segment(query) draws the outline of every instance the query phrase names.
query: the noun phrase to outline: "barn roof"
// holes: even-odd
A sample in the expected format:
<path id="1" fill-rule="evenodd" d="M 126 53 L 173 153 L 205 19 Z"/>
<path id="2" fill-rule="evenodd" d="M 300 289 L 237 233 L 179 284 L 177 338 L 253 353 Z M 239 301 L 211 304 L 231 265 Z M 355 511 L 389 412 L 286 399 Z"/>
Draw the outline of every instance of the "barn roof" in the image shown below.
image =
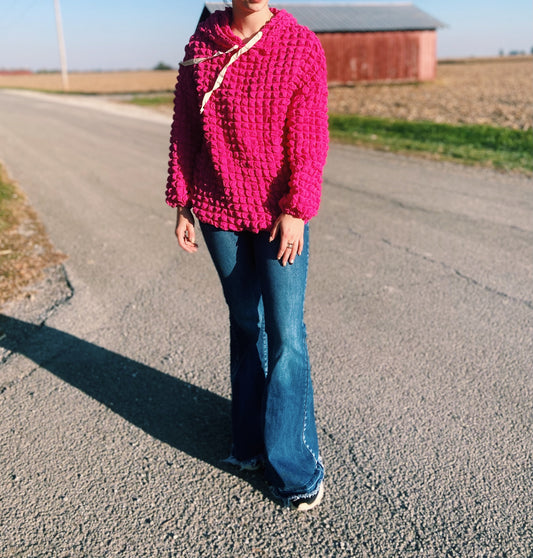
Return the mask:
<path id="1" fill-rule="evenodd" d="M 445 25 L 411 3 L 404 2 L 390 3 L 336 3 L 332 2 L 328 3 L 295 3 L 271 2 L 270 6 L 288 11 L 297 19 L 299 23 L 306 26 L 315 32 L 363 32 L 413 30 L 432 30 Z M 205 19 L 209 13 L 225 9 L 226 5 L 222 2 L 206 2 L 204 12 L 201 19 Z"/>

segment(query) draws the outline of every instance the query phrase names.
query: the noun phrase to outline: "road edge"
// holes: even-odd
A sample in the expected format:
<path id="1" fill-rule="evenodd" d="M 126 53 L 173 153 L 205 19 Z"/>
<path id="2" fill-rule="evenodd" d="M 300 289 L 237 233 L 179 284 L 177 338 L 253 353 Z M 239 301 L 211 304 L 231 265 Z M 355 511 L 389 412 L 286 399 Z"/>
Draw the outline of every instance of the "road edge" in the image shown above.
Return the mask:
<path id="1" fill-rule="evenodd" d="M 0 341 L 9 335 L 17 346 L 26 339 L 18 332 L 5 329 L 3 324 L 4 318 L 12 318 L 40 327 L 62 306 L 67 303 L 74 295 L 74 289 L 69 279 L 65 265 L 61 263 L 49 267 L 43 270 L 44 278 L 25 287 L 21 296 L 6 302 L 0 308 Z M 0 364 L 6 363 L 14 351 L 3 348 L 0 343 Z"/>

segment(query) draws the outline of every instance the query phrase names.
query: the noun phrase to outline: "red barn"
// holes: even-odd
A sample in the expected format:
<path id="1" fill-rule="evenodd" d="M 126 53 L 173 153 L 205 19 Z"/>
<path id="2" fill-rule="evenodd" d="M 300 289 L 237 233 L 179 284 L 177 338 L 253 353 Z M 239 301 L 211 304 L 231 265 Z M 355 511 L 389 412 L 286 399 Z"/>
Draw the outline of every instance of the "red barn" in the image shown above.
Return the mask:
<path id="1" fill-rule="evenodd" d="M 29 75 L 33 73 L 29 70 L 6 70 L 0 69 L 0 75 L 7 76 Z"/>
<path id="2" fill-rule="evenodd" d="M 328 80 L 330 84 L 345 84 L 360 81 L 424 81 L 434 79 L 436 74 L 436 30 L 444 25 L 411 3 L 286 3 L 270 2 L 271 6 L 286 10 L 294 15 L 298 22 L 308 27 L 317 34 L 325 51 L 328 65 Z M 211 13 L 225 8 L 225 3 L 207 2 L 200 19 L 205 19 Z"/>

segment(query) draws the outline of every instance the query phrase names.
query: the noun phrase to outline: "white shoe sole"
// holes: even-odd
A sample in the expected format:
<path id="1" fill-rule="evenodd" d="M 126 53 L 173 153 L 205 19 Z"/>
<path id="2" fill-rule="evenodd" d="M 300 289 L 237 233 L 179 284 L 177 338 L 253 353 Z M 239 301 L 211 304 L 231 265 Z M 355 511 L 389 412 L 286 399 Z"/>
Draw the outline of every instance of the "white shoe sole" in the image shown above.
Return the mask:
<path id="1" fill-rule="evenodd" d="M 302 502 L 297 506 L 291 503 L 291 506 L 297 511 L 301 512 L 310 510 L 318 506 L 321 502 L 323 498 L 324 494 L 324 484 L 322 483 L 317 494 L 316 498 L 310 503 Z"/>

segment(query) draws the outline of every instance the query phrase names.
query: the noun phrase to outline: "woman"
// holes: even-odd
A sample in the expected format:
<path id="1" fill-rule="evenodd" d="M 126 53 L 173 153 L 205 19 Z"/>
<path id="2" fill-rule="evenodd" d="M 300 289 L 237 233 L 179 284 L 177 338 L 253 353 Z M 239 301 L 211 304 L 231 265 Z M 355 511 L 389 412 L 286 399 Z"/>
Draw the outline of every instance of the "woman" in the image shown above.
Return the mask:
<path id="1" fill-rule="evenodd" d="M 319 453 L 313 406 L 313 396 L 303 314 L 308 261 L 308 221 L 319 211 L 322 174 L 328 149 L 326 64 L 324 54 L 317 37 L 285 11 L 268 7 L 268 0 L 233 0 L 231 8 L 216 12 L 199 25 L 186 48 L 175 92 L 175 109 L 171 135 L 167 204 L 177 208 L 176 234 L 180 247 L 191 254 L 198 250 L 193 210 L 220 279 L 229 309 L 232 401 L 232 451 L 228 461 L 245 469 L 255 469 L 264 463 L 266 476 L 275 496 L 296 510 L 309 510 L 320 503 L 323 493 L 323 467 Z"/>

